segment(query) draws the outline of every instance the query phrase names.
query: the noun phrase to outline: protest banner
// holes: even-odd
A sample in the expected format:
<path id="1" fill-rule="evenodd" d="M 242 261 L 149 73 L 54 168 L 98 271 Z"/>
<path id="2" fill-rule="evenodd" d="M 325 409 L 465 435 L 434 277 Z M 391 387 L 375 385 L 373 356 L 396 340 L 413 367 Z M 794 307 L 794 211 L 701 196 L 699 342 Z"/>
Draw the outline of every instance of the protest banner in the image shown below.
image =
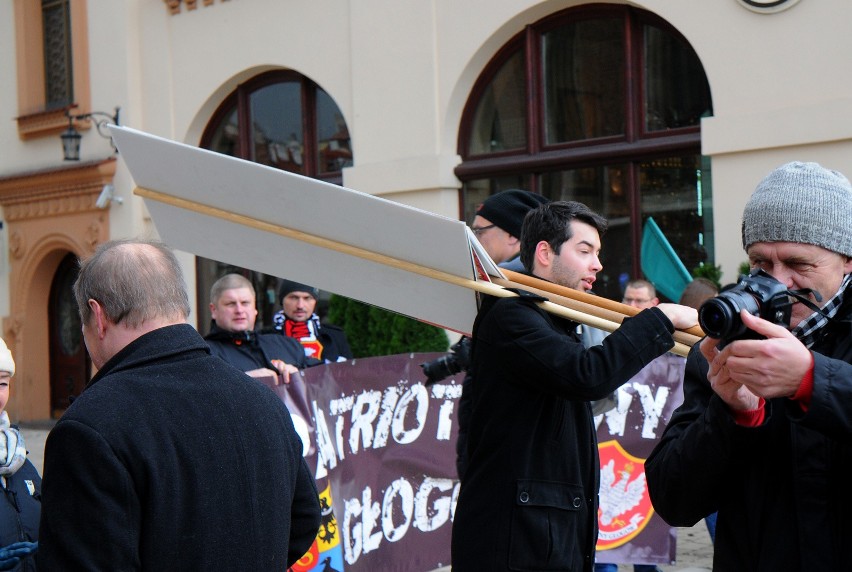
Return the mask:
<path id="1" fill-rule="evenodd" d="M 673 412 L 683 401 L 682 381 L 686 359 L 680 356 L 666 353 L 649 364 L 616 392 L 616 407 L 595 418 L 601 467 L 600 486 L 599 530 L 596 558 L 597 562 L 640 564 L 674 563 L 676 554 L 676 531 L 656 515 L 651 504 L 645 477 L 644 462 L 657 443 Z"/>
<path id="2" fill-rule="evenodd" d="M 305 443 L 305 456 L 316 477 L 323 504 L 323 522 L 315 544 L 292 570 L 299 572 L 313 570 L 325 572 L 394 571 L 424 572 L 450 564 L 451 525 L 459 487 L 455 466 L 456 407 L 461 394 L 461 375 L 426 386 L 420 364 L 445 355 L 440 353 L 418 353 L 355 360 L 311 368 L 291 377 L 291 384 L 269 384 L 290 409 L 296 428 Z"/>
<path id="3" fill-rule="evenodd" d="M 290 410 L 323 501 L 323 521 L 315 545 L 292 570 L 296 572 L 372 571 L 426 572 L 449 564 L 451 529 L 459 486 L 455 470 L 456 416 L 461 387 L 461 374 L 426 387 L 420 365 L 445 354 L 420 353 L 370 358 L 310 368 L 293 377 L 289 385 L 271 385 Z M 601 498 L 599 517 L 598 561 L 620 563 L 673 563 L 676 551 L 676 532 L 653 512 L 645 483 L 643 462 L 658 440 L 673 411 L 681 402 L 684 358 L 669 353 L 655 360 L 617 391 L 616 408 L 595 418 L 601 458 Z"/>

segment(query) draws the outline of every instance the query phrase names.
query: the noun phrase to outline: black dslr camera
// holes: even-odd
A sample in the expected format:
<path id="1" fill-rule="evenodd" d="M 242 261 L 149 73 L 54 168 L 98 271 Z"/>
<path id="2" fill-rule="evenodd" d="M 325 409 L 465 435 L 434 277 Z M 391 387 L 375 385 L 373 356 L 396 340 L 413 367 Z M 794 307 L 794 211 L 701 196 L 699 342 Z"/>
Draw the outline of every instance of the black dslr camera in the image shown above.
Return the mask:
<path id="1" fill-rule="evenodd" d="M 449 377 L 461 371 L 466 371 L 470 363 L 470 352 L 471 340 L 467 337 L 462 337 L 458 342 L 450 347 L 450 353 L 432 361 L 420 364 L 423 371 L 427 378 L 426 385 L 430 385 Z"/>
<path id="2" fill-rule="evenodd" d="M 751 314 L 789 329 L 793 301 L 790 296 L 799 297 L 794 293 L 789 292 L 783 284 L 762 270 L 755 269 L 748 275 L 742 275 L 738 283 L 722 291 L 718 296 L 703 303 L 698 311 L 699 324 L 708 336 L 722 340 L 721 347 L 732 341 L 742 339 L 759 339 L 763 337 L 744 326 L 740 316 L 740 310 L 744 309 Z"/>

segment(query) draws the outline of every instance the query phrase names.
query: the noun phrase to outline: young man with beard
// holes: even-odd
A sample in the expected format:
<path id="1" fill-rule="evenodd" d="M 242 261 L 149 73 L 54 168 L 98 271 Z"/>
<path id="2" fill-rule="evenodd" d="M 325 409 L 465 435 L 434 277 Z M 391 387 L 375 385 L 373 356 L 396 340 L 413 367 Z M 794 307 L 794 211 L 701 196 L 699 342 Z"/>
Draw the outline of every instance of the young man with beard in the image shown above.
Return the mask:
<path id="1" fill-rule="evenodd" d="M 503 298 L 485 297 L 473 328 L 471 412 L 468 448 L 469 462 L 463 478 L 452 530 L 452 563 L 454 572 L 516 570 L 593 570 L 597 528 L 599 465 L 595 430 L 590 402 L 607 396 L 655 358 L 674 347 L 673 329 L 691 327 L 697 322 L 695 309 L 665 303 L 630 317 L 598 346 L 584 348 L 574 322 L 547 313 L 538 306 L 539 296 L 523 293 L 519 297 Z M 581 203 L 559 201 L 540 206 L 527 215 L 522 230 L 521 260 L 532 275 L 581 292 L 590 290 L 601 267 L 599 254 L 606 221 Z"/>

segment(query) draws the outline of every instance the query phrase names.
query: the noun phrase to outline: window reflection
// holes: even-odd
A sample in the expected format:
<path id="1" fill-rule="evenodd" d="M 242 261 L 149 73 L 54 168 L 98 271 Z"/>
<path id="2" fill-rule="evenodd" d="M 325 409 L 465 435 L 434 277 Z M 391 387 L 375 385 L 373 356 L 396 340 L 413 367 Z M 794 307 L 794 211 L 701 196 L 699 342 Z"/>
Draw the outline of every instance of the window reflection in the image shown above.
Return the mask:
<path id="1" fill-rule="evenodd" d="M 256 162 L 292 172 L 304 174 L 304 147 L 302 119 L 301 86 L 295 82 L 286 82 L 273 84 L 254 91 L 250 97 L 252 152 L 251 160 Z"/>
<path id="2" fill-rule="evenodd" d="M 695 52 L 678 38 L 654 26 L 644 26 L 645 86 L 645 130 L 653 131 L 699 125 L 701 117 L 709 115 L 711 111 L 709 86 L 706 79 L 703 68 Z"/>
<path id="3" fill-rule="evenodd" d="M 337 106 L 328 94 L 321 89 L 317 89 L 317 108 L 318 154 L 319 170 L 323 172 L 333 172 L 352 165 L 352 156 L 351 143 L 347 125 Z"/>
<path id="4" fill-rule="evenodd" d="M 702 165 L 700 156 L 671 157 L 645 161 L 640 164 L 639 182 L 641 201 L 642 223 L 651 215 L 689 271 L 711 259 L 706 239 L 712 229 L 706 226 L 712 224 L 711 202 L 705 199 L 705 193 L 709 196 L 709 189 L 705 188 L 704 182 L 710 179 L 707 167 Z"/>
<path id="5" fill-rule="evenodd" d="M 238 114 L 235 107 L 231 112 L 227 114 L 226 118 L 218 124 L 213 132 L 209 146 L 209 149 L 226 155 L 235 156 L 239 156 L 240 152 L 239 143 L 239 131 Z"/>
<path id="6" fill-rule="evenodd" d="M 474 118 L 469 147 L 469 153 L 474 155 L 526 147 L 526 96 L 523 52 L 518 52 L 507 61 L 496 74 L 481 97 Z"/>
<path id="7" fill-rule="evenodd" d="M 619 19 L 581 21 L 560 27 L 543 35 L 542 46 L 545 104 L 546 143 L 551 144 L 623 134 L 624 130 L 625 91 L 623 22 Z"/>

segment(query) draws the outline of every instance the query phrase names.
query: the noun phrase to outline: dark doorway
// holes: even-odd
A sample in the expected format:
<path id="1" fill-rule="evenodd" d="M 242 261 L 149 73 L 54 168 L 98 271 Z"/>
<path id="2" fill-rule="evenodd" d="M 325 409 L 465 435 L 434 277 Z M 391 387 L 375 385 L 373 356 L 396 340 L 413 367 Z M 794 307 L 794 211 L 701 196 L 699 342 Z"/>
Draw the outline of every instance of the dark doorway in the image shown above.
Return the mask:
<path id="1" fill-rule="evenodd" d="M 70 397 L 81 393 L 90 377 L 91 364 L 82 335 L 81 322 L 73 294 L 72 287 L 79 270 L 76 256 L 70 252 L 61 261 L 52 282 L 49 302 L 50 354 L 50 389 L 51 417 L 56 418 L 60 417 L 70 403 Z"/>

